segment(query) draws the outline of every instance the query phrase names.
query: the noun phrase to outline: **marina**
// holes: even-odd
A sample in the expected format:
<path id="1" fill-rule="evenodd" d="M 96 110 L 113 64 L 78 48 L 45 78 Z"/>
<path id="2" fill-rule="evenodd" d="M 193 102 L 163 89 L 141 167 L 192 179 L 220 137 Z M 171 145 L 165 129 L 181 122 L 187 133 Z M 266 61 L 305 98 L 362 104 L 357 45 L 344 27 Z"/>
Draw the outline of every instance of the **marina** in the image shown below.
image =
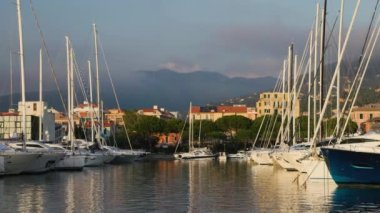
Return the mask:
<path id="1" fill-rule="evenodd" d="M 207 71 L 199 71 L 198 63 L 193 65 L 182 59 L 187 68 L 180 67 L 174 62 L 153 65 L 164 69 L 156 71 L 141 71 L 122 78 L 125 62 L 120 56 L 112 55 L 109 63 L 107 51 L 123 44 L 119 40 L 116 46 L 106 24 L 89 23 L 86 28 L 91 33 L 86 41 L 78 42 L 78 35 L 68 33 L 61 37 L 62 49 L 56 48 L 51 55 L 45 34 L 50 30 L 43 30 L 38 11 L 30 0 L 28 10 L 23 0 L 16 0 L 14 6 L 17 45 L 9 47 L 9 87 L 5 93 L 10 98 L 0 106 L 7 110 L 0 112 L 0 208 L 6 212 L 253 212 L 380 212 L 380 90 L 376 48 L 380 34 L 380 0 L 373 3 L 343 0 L 332 3 L 326 0 L 316 1 L 311 11 L 316 11 L 307 22 L 299 20 L 303 25 L 296 43 L 287 39 L 276 45 L 277 57 L 270 62 L 277 67 L 269 77 L 247 77 L 226 76 Z M 236 45 L 234 39 L 246 44 L 245 37 L 251 37 L 249 30 L 236 30 L 237 21 L 232 30 L 219 30 L 215 46 Z M 31 60 L 26 57 L 33 46 L 39 46 L 38 71 L 31 69 Z M 33 31 L 30 21 L 22 18 L 25 14 L 33 19 L 39 43 L 29 37 Z M 13 100 L 15 74 L 19 84 L 17 104 Z M 53 89 L 54 97 L 48 99 L 54 107 L 48 105 L 45 88 Z M 110 67 L 121 62 L 123 65 L 114 77 Z M 234 70 L 241 63 L 233 61 L 222 69 Z M 130 92 L 153 92 L 152 96 L 130 95 Z M 38 101 L 28 97 L 30 92 L 38 90 Z M 13 73 L 13 55 L 17 55 L 17 73 Z M 201 51 L 197 57 L 199 61 L 204 53 L 208 61 L 212 56 Z M 363 7 L 373 9 L 371 14 L 363 13 Z M 168 46 L 177 46 L 175 39 L 167 37 L 172 41 Z M 134 101 L 125 101 L 126 96 L 133 96 Z M 103 39 L 112 45 L 103 47 Z M 140 102 L 139 107 L 130 107 L 136 102 Z M 247 70 L 257 69 L 257 63 Z M 228 52 L 234 48 L 227 47 L 223 52 Z M 52 79 L 46 80 L 48 70 Z M 225 95 L 217 96 L 219 89 Z M 31 82 L 39 89 L 32 89 Z M 141 37 L 133 35 L 133 41 Z M 251 89 L 252 81 L 257 88 Z M 127 89 L 126 85 L 135 87 Z"/>

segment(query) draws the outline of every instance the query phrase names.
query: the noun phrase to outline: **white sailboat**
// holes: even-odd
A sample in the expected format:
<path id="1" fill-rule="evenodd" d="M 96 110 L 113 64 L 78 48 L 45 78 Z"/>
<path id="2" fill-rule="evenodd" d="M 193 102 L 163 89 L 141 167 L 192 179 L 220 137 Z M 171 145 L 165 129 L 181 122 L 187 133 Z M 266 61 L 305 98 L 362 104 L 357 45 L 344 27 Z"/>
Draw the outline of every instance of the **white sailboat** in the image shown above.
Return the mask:
<path id="1" fill-rule="evenodd" d="M 212 158 L 216 158 L 217 156 L 216 154 L 212 153 L 212 151 L 206 147 L 202 148 L 196 148 L 194 147 L 193 134 L 193 125 L 192 108 L 192 104 L 190 101 L 189 114 L 189 152 L 179 153 L 174 154 L 175 159 L 191 159 Z"/>
<path id="2" fill-rule="evenodd" d="M 70 143 L 70 150 L 66 150 L 62 145 L 58 144 L 49 144 L 49 146 L 54 148 L 65 152 L 64 158 L 56 164 L 55 169 L 60 170 L 82 170 L 85 165 L 86 156 L 75 150 L 74 129 L 73 107 L 74 97 L 74 69 L 73 54 L 73 50 L 70 46 L 69 38 L 67 36 L 65 37 L 66 43 L 67 65 L 67 72 L 68 94 L 68 103 L 67 107 L 68 121 L 68 140 Z"/>

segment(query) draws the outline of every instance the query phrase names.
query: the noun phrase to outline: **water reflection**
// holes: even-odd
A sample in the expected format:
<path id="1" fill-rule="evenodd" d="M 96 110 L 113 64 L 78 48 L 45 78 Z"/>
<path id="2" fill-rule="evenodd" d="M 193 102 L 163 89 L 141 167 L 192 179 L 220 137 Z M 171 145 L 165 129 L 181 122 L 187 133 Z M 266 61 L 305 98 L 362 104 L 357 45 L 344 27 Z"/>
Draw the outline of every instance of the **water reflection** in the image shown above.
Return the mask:
<path id="1" fill-rule="evenodd" d="M 380 212 L 380 188 L 375 187 L 338 187 L 333 193 L 333 200 L 331 210 L 333 212 Z"/>
<path id="2" fill-rule="evenodd" d="M 262 166 L 254 165 L 247 161 L 233 161 L 221 162 L 214 160 L 195 160 L 193 161 L 169 161 L 141 162 L 132 164 L 94 168 L 87 168 L 82 172 L 53 172 L 41 175 L 16 176 L 0 178 L 0 212 L 147 212 L 291 212 L 369 211 L 380 211 L 380 188 L 336 188 L 335 184 L 319 183 L 309 183 L 305 189 L 292 182 L 298 173 L 289 172 L 270 166 Z"/>

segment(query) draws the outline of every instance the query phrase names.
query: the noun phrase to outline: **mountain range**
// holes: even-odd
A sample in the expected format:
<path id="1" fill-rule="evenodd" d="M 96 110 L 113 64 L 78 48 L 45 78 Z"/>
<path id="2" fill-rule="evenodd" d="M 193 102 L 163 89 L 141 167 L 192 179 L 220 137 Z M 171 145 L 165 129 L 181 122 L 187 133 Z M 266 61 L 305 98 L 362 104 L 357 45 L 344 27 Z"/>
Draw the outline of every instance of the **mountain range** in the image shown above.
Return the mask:
<path id="1" fill-rule="evenodd" d="M 262 91 L 272 89 L 276 81 L 275 77 L 246 78 L 240 77 L 229 77 L 216 72 L 200 71 L 184 73 L 164 69 L 155 71 L 138 71 L 130 73 L 120 72 L 113 80 L 121 108 L 126 109 L 135 109 L 151 107 L 155 105 L 169 109 L 167 110 L 186 111 L 190 101 L 195 105 L 205 105 L 211 103 L 217 103 L 227 99 L 243 96 Z M 101 96 L 106 108 L 117 107 L 116 102 L 109 81 L 105 79 L 101 86 Z M 63 109 L 58 92 L 56 90 L 44 92 L 44 99 L 49 105 L 61 110 Z M 1 110 L 8 110 L 10 98 L 8 94 L 0 97 L 1 105 Z M 38 96 L 38 92 L 30 92 L 26 94 L 27 100 L 37 100 Z M 13 100 L 19 100 L 19 94 L 15 94 Z M 62 96 L 66 99 L 66 93 L 64 90 Z"/>

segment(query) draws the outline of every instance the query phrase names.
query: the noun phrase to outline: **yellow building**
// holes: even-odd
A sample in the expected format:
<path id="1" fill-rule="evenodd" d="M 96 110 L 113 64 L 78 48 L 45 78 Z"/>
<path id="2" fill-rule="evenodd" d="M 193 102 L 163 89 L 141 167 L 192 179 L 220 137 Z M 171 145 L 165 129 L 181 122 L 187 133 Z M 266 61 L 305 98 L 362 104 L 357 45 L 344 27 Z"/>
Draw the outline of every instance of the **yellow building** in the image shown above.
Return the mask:
<path id="1" fill-rule="evenodd" d="M 276 113 L 281 114 L 283 105 L 284 105 L 285 112 L 288 104 L 289 96 L 288 98 L 288 93 L 276 92 L 263 92 L 265 93 L 261 93 L 259 99 L 256 103 L 256 109 L 258 118 L 259 117 L 265 115 L 272 115 Z M 300 116 L 300 103 L 298 98 L 295 105 L 295 116 L 298 117 Z"/>
<path id="2" fill-rule="evenodd" d="M 249 118 L 249 119 L 254 120 L 257 116 L 256 110 L 253 108 L 248 107 L 244 105 L 236 105 L 232 106 L 204 106 L 206 107 L 194 106 L 192 108 L 192 115 L 194 120 L 208 120 L 215 121 L 225 116 L 230 116 L 237 115 Z"/>

